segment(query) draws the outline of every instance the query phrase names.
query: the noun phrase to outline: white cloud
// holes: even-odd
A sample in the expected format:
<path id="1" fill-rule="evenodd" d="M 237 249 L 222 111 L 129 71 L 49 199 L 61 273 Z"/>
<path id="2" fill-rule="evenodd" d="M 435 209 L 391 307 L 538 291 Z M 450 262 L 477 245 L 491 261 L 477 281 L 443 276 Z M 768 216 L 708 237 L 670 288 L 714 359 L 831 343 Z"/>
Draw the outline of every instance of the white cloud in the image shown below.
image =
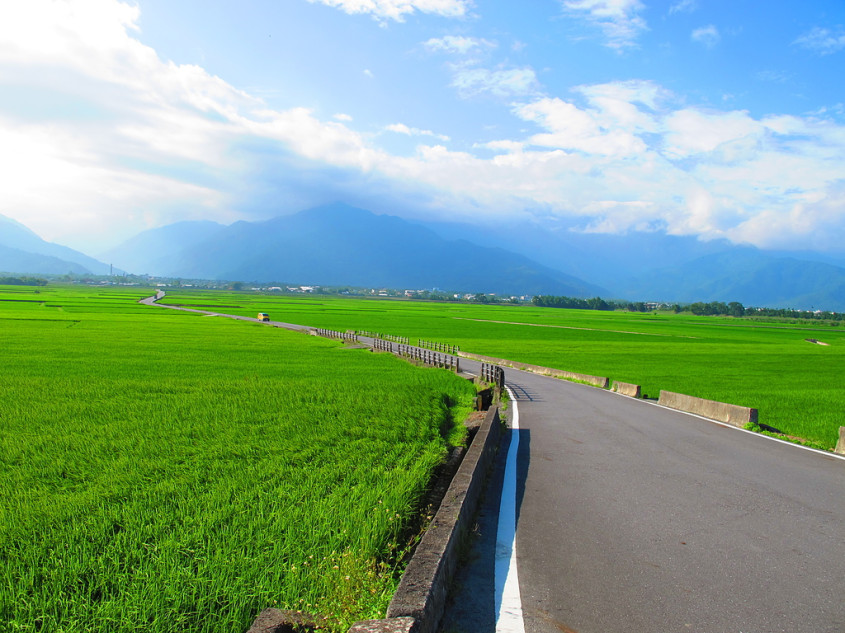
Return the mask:
<path id="1" fill-rule="evenodd" d="M 432 131 L 417 128 L 413 128 L 401 123 L 391 124 L 385 127 L 386 130 L 392 132 L 409 136 L 424 136 L 435 137 L 443 141 L 447 141 L 451 140 L 448 136 L 436 133 Z"/>
<path id="2" fill-rule="evenodd" d="M 154 51 L 130 36 L 139 14 L 136 8 L 108 0 L 68 1 L 33 0 L 15 5 L 14 28 L 8 19 L 0 19 L 0 74 L 7 78 L 26 78 L 26 88 L 66 92 L 100 115 L 82 122 L 58 114 L 52 121 L 30 121 L 18 113 L 3 116 L 0 103 L 0 164 L 5 168 L 0 193 L 9 214 L 51 240 L 62 234 L 73 242 L 103 243 L 110 237 L 115 240 L 161 222 L 179 207 L 190 207 L 222 221 L 234 218 L 228 206 L 246 165 L 258 159 L 231 150 L 255 139 L 278 142 L 278 151 L 293 151 L 303 157 L 366 170 L 377 160 L 375 151 L 366 147 L 361 137 L 338 122 L 320 122 L 306 110 L 269 111 L 264 104 L 197 67 L 162 61 Z M 87 221 L 96 213 L 98 222 Z"/>
<path id="3" fill-rule="evenodd" d="M 447 36 L 440 38 L 431 38 L 422 44 L 428 50 L 434 52 L 444 52 L 464 55 L 472 51 L 478 50 L 491 49 L 497 47 L 496 43 L 482 38 L 478 38 L 461 36 Z"/>
<path id="4" fill-rule="evenodd" d="M 792 77 L 790 73 L 784 71 L 770 70 L 764 70 L 756 73 L 755 77 L 759 80 L 764 82 L 777 83 L 782 84 L 788 82 Z"/>
<path id="5" fill-rule="evenodd" d="M 524 150 L 525 144 L 521 142 L 509 140 L 501 140 L 497 141 L 493 141 L 477 145 L 480 147 L 484 147 L 496 151 L 502 151 L 510 153 L 520 152 Z"/>
<path id="6" fill-rule="evenodd" d="M 13 111 L 0 101 L 0 210 L 49 238 L 80 245 L 86 240 L 116 242 L 143 229 L 182 219 L 202 217 L 222 221 L 265 216 L 315 202 L 315 196 L 412 204 L 451 219 L 518 217 L 529 209 L 575 220 L 584 231 L 621 231 L 660 226 L 673 233 L 721 237 L 768 246 L 840 248 L 845 241 L 845 127 L 817 112 L 813 115 L 754 117 L 749 112 L 695 108 L 653 82 L 634 81 L 578 86 L 565 98 L 541 95 L 531 68 L 490 70 L 471 65 L 455 66 L 455 84 L 462 92 L 523 99 L 511 108 L 514 116 L 529 131 L 477 144 L 472 151 L 451 151 L 440 142 L 445 136 L 396 122 L 385 130 L 427 140 L 410 156 L 395 156 L 377 145 L 381 135 L 356 132 L 348 115 L 337 114 L 325 121 L 308 108 L 270 109 L 265 103 L 196 67 L 165 62 L 136 38 L 137 9 L 109 0 L 65 1 L 31 0 L 15 4 L 16 28 L 0 18 L 0 76 L 11 83 L 50 89 L 58 96 L 71 95 L 95 116 L 76 118 L 61 112 L 48 119 Z"/>
<path id="7" fill-rule="evenodd" d="M 698 43 L 702 44 L 708 48 L 712 48 L 720 41 L 721 37 L 717 28 L 713 24 L 693 29 L 691 36 L 691 40 Z"/>
<path id="8" fill-rule="evenodd" d="M 571 15 L 584 16 L 587 20 L 601 29 L 607 39 L 606 46 L 619 50 L 635 46 L 637 37 L 648 28 L 646 22 L 639 14 L 644 10 L 645 6 L 640 0 L 563 0 L 563 6 Z"/>
<path id="9" fill-rule="evenodd" d="M 706 112 L 695 109 L 685 109 L 672 112 L 664 121 L 664 149 L 671 158 L 685 158 L 696 155 L 713 153 L 726 144 L 743 139 L 760 138 L 764 131 L 764 126 L 744 112 Z"/>
<path id="10" fill-rule="evenodd" d="M 403 22 L 406 15 L 416 12 L 425 13 L 453 18 L 465 16 L 471 4 L 469 0 L 308 0 L 313 3 L 318 2 L 325 5 L 338 8 L 349 14 L 371 14 L 378 19 L 391 19 L 398 22 Z"/>
<path id="11" fill-rule="evenodd" d="M 698 7 L 697 0 L 679 0 L 670 7 L 669 12 L 670 16 L 672 14 L 685 12 L 690 13 L 694 12 Z"/>
<path id="12" fill-rule="evenodd" d="M 502 98 L 509 98 L 536 95 L 540 89 L 535 71 L 530 67 L 512 67 L 504 65 L 492 69 L 484 66 L 483 61 L 487 54 L 498 47 L 499 43 L 481 38 L 457 36 L 446 36 L 442 38 L 432 38 L 422 44 L 430 52 L 443 52 L 462 56 L 461 61 L 447 64 L 452 74 L 452 85 L 463 98 L 486 94 Z"/>
<path id="13" fill-rule="evenodd" d="M 793 43 L 797 45 L 816 52 L 822 55 L 826 55 L 835 53 L 845 49 L 845 29 L 838 27 L 834 29 L 819 27 L 815 27 L 797 38 Z"/>
<path id="14" fill-rule="evenodd" d="M 539 83 L 533 69 L 529 67 L 497 69 L 493 70 L 472 65 L 462 65 L 453 67 L 455 72 L 452 83 L 462 96 L 467 97 L 486 93 L 501 97 L 527 96 L 539 92 Z"/>
<path id="15" fill-rule="evenodd" d="M 648 114 L 642 112 L 633 104 L 613 96 L 614 86 L 602 86 L 591 88 L 582 88 L 581 92 L 588 94 L 593 108 L 584 109 L 558 98 L 545 98 L 517 108 L 516 113 L 523 120 L 536 122 L 548 132 L 533 135 L 528 141 L 533 145 L 568 150 L 575 150 L 589 154 L 603 156 L 628 156 L 646 151 L 646 144 L 632 132 L 652 130 L 655 125 Z M 623 85 L 615 88 L 621 95 L 627 91 Z"/>

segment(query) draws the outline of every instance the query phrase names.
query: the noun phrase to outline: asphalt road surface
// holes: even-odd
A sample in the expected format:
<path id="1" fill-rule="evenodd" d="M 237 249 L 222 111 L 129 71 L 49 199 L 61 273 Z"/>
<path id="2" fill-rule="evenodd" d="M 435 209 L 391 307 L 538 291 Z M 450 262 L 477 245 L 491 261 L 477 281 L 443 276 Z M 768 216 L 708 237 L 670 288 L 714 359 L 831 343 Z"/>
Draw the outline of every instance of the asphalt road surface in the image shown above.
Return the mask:
<path id="1" fill-rule="evenodd" d="M 845 461 L 829 454 L 810 451 L 595 388 L 509 369 L 505 377 L 516 398 L 520 416 L 516 476 L 516 555 L 524 630 L 528 633 L 845 633 Z M 473 543 L 456 580 L 441 628 L 442 633 L 490 633 L 497 632 L 495 558 L 498 517 L 508 443 L 506 438 L 484 498 Z M 480 364 L 461 359 L 462 368 L 478 374 Z M 274 326 L 302 330 L 305 326 L 273 322 Z"/>
<path id="2" fill-rule="evenodd" d="M 517 397 L 520 419 L 518 460 L 516 554 L 525 631 L 529 633 L 655 633 L 692 631 L 706 633 L 845 633 L 845 460 L 792 446 L 598 389 L 508 369 L 505 378 Z M 486 493 L 472 550 L 460 572 L 441 630 L 445 633 L 495 631 L 493 562 L 503 466 L 501 462 Z"/>

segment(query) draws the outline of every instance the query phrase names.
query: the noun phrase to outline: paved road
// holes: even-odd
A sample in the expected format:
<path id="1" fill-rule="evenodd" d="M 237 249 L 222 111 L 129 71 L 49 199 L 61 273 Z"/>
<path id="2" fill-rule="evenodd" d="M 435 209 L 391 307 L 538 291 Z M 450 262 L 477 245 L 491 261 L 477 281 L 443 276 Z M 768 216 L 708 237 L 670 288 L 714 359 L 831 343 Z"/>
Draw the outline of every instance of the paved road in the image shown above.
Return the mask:
<path id="1" fill-rule="evenodd" d="M 746 633 L 783 632 L 841 633 L 845 631 L 845 460 L 791 446 L 597 389 L 507 369 L 507 381 L 517 395 L 520 414 L 516 552 L 525 629 L 528 633 L 655 633 L 683 631 Z M 493 563 L 501 464 L 482 509 L 475 546 L 458 580 L 453 602 L 442 625 L 443 632 L 495 631 Z"/>
<path id="2" fill-rule="evenodd" d="M 598 389 L 508 369 L 507 382 L 515 394 L 520 412 L 516 548 L 525 632 L 530 633 L 776 633 L 845 633 L 845 461 L 832 456 L 804 450 Z M 494 560 L 500 494 L 507 450 L 504 446 L 480 513 L 475 543 L 459 576 L 441 629 L 445 633 L 486 633 L 496 631 Z M 462 360 L 462 368 L 478 373 L 478 363 Z M 303 326 L 273 322 L 277 326 L 302 330 Z"/>

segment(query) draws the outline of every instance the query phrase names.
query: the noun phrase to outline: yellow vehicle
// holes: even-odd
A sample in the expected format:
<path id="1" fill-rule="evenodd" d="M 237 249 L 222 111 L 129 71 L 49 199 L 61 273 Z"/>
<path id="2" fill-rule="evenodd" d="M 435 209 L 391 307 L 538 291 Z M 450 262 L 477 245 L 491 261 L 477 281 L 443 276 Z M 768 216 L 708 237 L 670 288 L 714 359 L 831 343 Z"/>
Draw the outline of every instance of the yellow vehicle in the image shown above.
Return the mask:
<path id="1" fill-rule="evenodd" d="M 257 318 L 260 321 L 269 322 L 270 318 L 268 314 L 261 312 L 263 313 L 258 313 Z"/>

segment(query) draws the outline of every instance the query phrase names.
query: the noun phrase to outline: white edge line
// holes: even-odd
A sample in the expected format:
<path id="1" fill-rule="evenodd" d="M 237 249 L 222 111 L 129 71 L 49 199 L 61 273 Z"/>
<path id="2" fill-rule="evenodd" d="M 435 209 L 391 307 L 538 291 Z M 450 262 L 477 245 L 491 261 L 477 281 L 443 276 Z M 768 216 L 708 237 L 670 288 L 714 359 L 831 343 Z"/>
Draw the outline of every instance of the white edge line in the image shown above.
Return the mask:
<path id="1" fill-rule="evenodd" d="M 841 455 L 833 452 L 817 449 L 763 434 L 696 414 L 665 406 L 652 401 L 634 398 L 620 393 L 607 390 L 603 390 L 608 393 L 625 398 L 632 401 L 661 408 L 666 410 L 696 418 L 733 430 L 739 431 L 751 435 L 780 443 L 784 445 L 802 449 L 808 451 L 824 456 L 838 459 L 845 460 L 845 455 Z"/>
<path id="2" fill-rule="evenodd" d="M 504 479 L 502 489 L 496 540 L 494 576 L 495 584 L 496 633 L 524 633 L 524 622 L 517 571 L 516 548 L 516 505 L 517 483 L 517 455 L 519 444 L 519 415 L 517 401 L 512 391 L 506 386 L 513 408 L 511 423 L 511 439 L 506 460 Z"/>

